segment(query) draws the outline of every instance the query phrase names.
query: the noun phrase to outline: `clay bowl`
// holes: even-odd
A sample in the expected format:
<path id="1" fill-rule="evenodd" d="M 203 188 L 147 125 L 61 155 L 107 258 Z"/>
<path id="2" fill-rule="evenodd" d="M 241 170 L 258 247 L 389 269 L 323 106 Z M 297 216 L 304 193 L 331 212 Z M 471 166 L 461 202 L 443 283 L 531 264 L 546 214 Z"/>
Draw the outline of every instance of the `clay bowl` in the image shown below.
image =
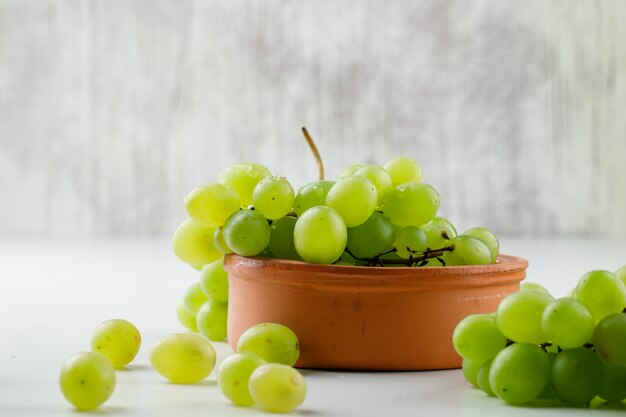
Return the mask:
<path id="1" fill-rule="evenodd" d="M 494 312 L 501 298 L 519 289 L 519 283 L 525 276 L 528 263 L 525 259 L 501 254 L 496 264 L 480 266 L 436 267 L 369 267 L 321 265 L 295 261 L 227 255 L 224 265 L 229 274 L 228 340 L 234 350 L 241 334 L 251 326 L 264 322 L 282 323 L 292 329 L 300 339 L 301 355 L 296 366 L 304 368 L 362 370 L 421 370 L 459 368 L 462 360 L 453 349 L 451 336 L 457 323 L 469 314 Z"/>

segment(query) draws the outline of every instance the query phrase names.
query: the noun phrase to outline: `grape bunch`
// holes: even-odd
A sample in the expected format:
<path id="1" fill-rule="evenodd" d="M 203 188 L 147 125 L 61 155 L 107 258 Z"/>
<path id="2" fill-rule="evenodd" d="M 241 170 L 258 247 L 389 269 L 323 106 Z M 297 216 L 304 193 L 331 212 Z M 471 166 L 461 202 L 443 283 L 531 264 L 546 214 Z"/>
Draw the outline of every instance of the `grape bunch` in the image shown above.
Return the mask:
<path id="1" fill-rule="evenodd" d="M 607 402 L 619 402 L 626 399 L 626 265 L 614 273 L 602 270 L 591 271 L 583 276 L 567 298 L 554 299 L 542 286 L 533 283 L 522 284 L 521 291 L 510 294 L 500 302 L 495 313 L 469 315 L 457 325 L 452 338 L 455 349 L 463 359 L 463 373 L 469 382 L 491 396 L 496 396 L 511 404 L 519 405 L 537 400 L 552 400 L 575 406 L 588 405 L 597 397 Z"/>
<path id="2" fill-rule="evenodd" d="M 185 207 L 189 218 L 178 227 L 173 236 L 173 249 L 180 259 L 198 269 L 219 261 L 225 254 L 234 253 L 244 256 L 259 256 L 326 264 L 384 266 L 426 266 L 487 264 L 496 262 L 500 246 L 494 234 L 483 228 L 473 228 L 459 235 L 450 221 L 437 215 L 441 198 L 434 188 L 422 181 L 422 169 L 416 161 L 407 157 L 396 157 L 383 166 L 356 164 L 343 169 L 336 181 L 314 181 L 300 188 L 297 193 L 286 178 L 272 175 L 266 167 L 256 163 L 237 163 L 219 174 L 217 182 L 194 188 L 185 199 Z M 225 297 L 219 295 L 207 293 L 214 302 L 226 302 Z M 201 285 L 205 292 L 211 290 L 205 285 Z"/>

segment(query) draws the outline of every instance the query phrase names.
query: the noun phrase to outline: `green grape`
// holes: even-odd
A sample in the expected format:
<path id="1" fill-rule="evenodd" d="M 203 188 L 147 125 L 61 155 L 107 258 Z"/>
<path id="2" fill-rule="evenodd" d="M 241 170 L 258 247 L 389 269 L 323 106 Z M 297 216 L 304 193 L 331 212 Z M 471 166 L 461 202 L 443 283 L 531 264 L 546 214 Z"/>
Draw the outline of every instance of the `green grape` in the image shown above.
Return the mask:
<path id="1" fill-rule="evenodd" d="M 215 365 L 216 359 L 216 353 L 213 347 L 205 337 L 194 333 L 180 333 L 166 336 L 157 341 L 150 352 L 150 362 L 152 366 L 160 375 L 174 383 L 183 384 L 196 383 L 206 378 L 210 373 Z"/>
<path id="2" fill-rule="evenodd" d="M 625 285 L 626 285 L 626 265 L 625 265 L 615 271 L 615 274 L 618 279 Z"/>
<path id="3" fill-rule="evenodd" d="M 598 323 L 593 334 L 593 344 L 599 356 L 607 363 L 613 365 L 626 365 L 626 314 L 621 313 L 607 316 Z"/>
<path id="4" fill-rule="evenodd" d="M 224 359 L 220 365 L 218 372 L 218 383 L 223 395 L 235 404 L 241 406 L 250 406 L 255 403 L 250 394 L 248 387 L 249 380 L 251 375 L 257 368 L 266 363 L 265 361 L 256 355 L 249 353 L 235 353 Z"/>
<path id="5" fill-rule="evenodd" d="M 116 381 L 116 377 L 114 368 L 110 361 L 103 355 L 95 352 L 83 352 L 75 355 L 68 359 L 63 366 L 60 375 L 59 383 L 61 391 L 67 400 L 79 410 L 91 410 L 97 408 L 109 398 L 115 389 Z"/>
<path id="6" fill-rule="evenodd" d="M 300 188 L 295 198 L 293 206 L 294 211 L 299 217 L 307 210 L 316 206 L 325 206 L 327 194 L 335 183 L 332 181 L 314 181 Z"/>
<path id="7" fill-rule="evenodd" d="M 418 162 L 408 157 L 400 156 L 389 161 L 384 167 L 389 174 L 394 185 L 398 185 L 410 182 L 420 182 L 422 179 L 422 170 Z"/>
<path id="8" fill-rule="evenodd" d="M 448 266 L 473 265 L 481 265 L 490 264 L 492 259 L 491 253 L 488 247 L 480 240 L 470 236 L 460 235 L 451 240 L 450 245 L 454 246 L 453 250 L 444 252 L 443 258 Z"/>
<path id="9" fill-rule="evenodd" d="M 539 291 L 544 292 L 549 294 L 549 292 L 546 288 L 539 284 L 534 282 L 525 282 L 527 281 L 520 283 L 520 291 Z"/>
<path id="10" fill-rule="evenodd" d="M 295 197 L 294 189 L 286 178 L 277 176 L 271 176 L 265 178 L 258 183 L 255 188 L 253 194 L 253 202 L 255 209 L 259 211 L 262 215 L 268 219 L 275 220 L 283 217 L 289 213 L 292 209 Z"/>
<path id="11" fill-rule="evenodd" d="M 604 379 L 604 366 L 602 362 L 595 353 L 588 349 L 584 348 L 578 348 L 565 350 L 557 355 L 552 366 L 551 375 L 551 381 L 553 390 L 556 397 L 563 402 L 575 404 L 582 404 L 587 403 L 593 399 L 599 392 L 602 386 Z"/>
<path id="12" fill-rule="evenodd" d="M 462 371 L 464 376 L 466 380 L 474 386 L 474 387 L 479 388 L 477 380 L 477 374 L 483 363 L 483 361 L 473 360 L 474 359 L 462 358 Z"/>
<path id="13" fill-rule="evenodd" d="M 427 184 L 415 182 L 410 182 L 398 186 L 391 191 L 381 207 L 383 213 L 390 218 L 393 223 L 399 226 L 421 226 L 432 220 L 436 214 L 440 204 L 440 199 L 439 195 L 435 189 Z"/>
<path id="14" fill-rule="evenodd" d="M 241 210 L 229 217 L 224 226 L 224 235 L 226 243 L 236 254 L 244 256 L 254 256 L 260 254 L 268 246 L 270 239 L 270 227 L 266 220 L 262 215 L 255 211 Z"/>
<path id="15" fill-rule="evenodd" d="M 365 164 L 361 163 L 358 163 L 351 165 L 342 169 L 339 174 L 338 179 L 340 179 L 348 177 L 353 175 L 360 169 L 366 166 Z"/>
<path id="16" fill-rule="evenodd" d="M 420 228 L 413 226 L 407 226 L 398 230 L 395 236 L 393 245 L 396 249 L 396 252 L 399 257 L 404 259 L 408 259 L 412 257 L 420 256 L 420 252 L 426 251 L 428 244 L 426 234 Z"/>
<path id="17" fill-rule="evenodd" d="M 485 314 L 474 314 L 467 317 L 460 321 L 453 333 L 452 339 L 454 347 L 458 354 L 465 358 L 483 362 L 492 358 L 506 346 L 507 340 L 505 336 L 499 331 L 496 325 L 496 321 L 492 316 Z"/>
<path id="18" fill-rule="evenodd" d="M 190 311 L 185 304 L 185 300 L 181 299 L 176 308 L 176 312 L 178 320 L 184 327 L 193 332 L 198 332 L 196 321 L 196 314 Z"/>
<path id="19" fill-rule="evenodd" d="M 551 379 L 549 377 L 547 382 L 540 393 L 537 398 L 542 399 L 554 399 L 555 397 L 554 393 L 552 389 Z M 558 351 L 553 351 L 555 352 L 548 351 L 547 354 L 549 360 L 550 366 L 550 375 L 551 373 L 552 367 L 557 356 Z M 555 345 L 551 345 L 552 347 L 557 346 Z"/>
<path id="20" fill-rule="evenodd" d="M 576 288 L 576 298 L 580 300 L 589 310 L 597 322 L 603 318 L 611 314 L 620 313 L 626 306 L 626 289 L 623 283 L 618 279 L 616 275 L 608 271 L 596 270 L 585 274 L 580 280 Z"/>
<path id="21" fill-rule="evenodd" d="M 523 404 L 536 398 L 541 392 L 549 379 L 550 363 L 547 354 L 536 345 L 524 343 L 510 345 L 501 351 L 492 362 L 489 374 L 489 384 L 496 396 L 511 404 L 518 405 Z"/>
<path id="22" fill-rule="evenodd" d="M 183 298 L 185 305 L 189 311 L 195 315 L 203 304 L 208 300 L 208 296 L 203 290 L 200 283 L 196 282 L 188 287 L 184 293 Z"/>
<path id="23" fill-rule="evenodd" d="M 227 302 L 218 302 L 213 300 L 209 300 L 204 303 L 197 313 L 197 327 L 200 333 L 212 341 L 223 341 L 227 336 L 227 328 L 228 306 Z"/>
<path id="24" fill-rule="evenodd" d="M 176 255 L 184 262 L 193 266 L 200 266 L 214 261 L 222 255 L 215 247 L 213 243 L 213 237 L 215 229 L 203 226 L 194 222 L 189 218 L 179 225 L 173 236 L 173 249 Z"/>
<path id="25" fill-rule="evenodd" d="M 342 217 L 347 227 L 355 227 L 365 222 L 373 212 L 377 205 L 377 193 L 376 188 L 372 182 L 365 177 L 357 176 L 352 176 L 338 180 L 331 188 L 326 197 L 326 205 L 336 210 Z"/>
<path id="26" fill-rule="evenodd" d="M 274 362 L 292 366 L 296 363 L 300 354 L 300 349 L 297 336 L 287 327 L 283 325 L 275 323 L 262 323 L 253 326 L 246 330 L 239 338 L 236 351 L 240 353 L 250 352 L 255 354 L 268 362 Z"/>
<path id="27" fill-rule="evenodd" d="M 394 227 L 386 217 L 378 212 L 374 212 L 365 222 L 360 225 L 347 229 L 347 247 L 357 258 L 371 258 L 389 250 L 392 249 L 395 231 Z"/>
<path id="28" fill-rule="evenodd" d="M 296 408 L 304 401 L 306 394 L 306 385 L 303 376 L 295 369 L 287 365 L 276 363 L 269 363 L 260 366 L 251 373 L 248 385 L 250 394 L 254 401 L 265 411 L 276 413 L 282 413 L 289 412 Z"/>
<path id="29" fill-rule="evenodd" d="M 91 343 L 91 350 L 102 354 L 107 357 L 115 368 L 122 368 L 133 360 L 138 352 L 141 344 L 141 336 L 137 328 L 131 323 L 125 320 L 119 319 L 114 319 L 103 322 L 97 326 L 92 336 Z"/>
<path id="30" fill-rule="evenodd" d="M 451 221 L 439 216 L 437 216 L 420 228 L 425 232 L 428 243 L 428 247 L 432 249 L 438 249 L 449 245 L 452 239 L 457 236 L 457 232 Z"/>
<path id="31" fill-rule="evenodd" d="M 541 344 L 548 340 L 542 329 L 542 315 L 547 306 L 554 301 L 553 297 L 546 293 L 538 291 L 520 291 L 511 294 L 504 298 L 497 307 L 496 324 L 503 335 L 516 342 Z"/>
<path id="32" fill-rule="evenodd" d="M 215 230 L 214 234 L 214 238 L 213 242 L 216 249 L 222 254 L 228 254 L 233 253 L 232 249 L 227 245 L 224 234 L 222 225 Z"/>
<path id="33" fill-rule="evenodd" d="M 229 288 L 228 275 L 223 266 L 224 259 L 221 258 L 214 262 L 206 265 L 202 269 L 200 275 L 200 285 L 202 290 L 208 297 L 210 299 L 217 302 L 224 302 L 228 301 L 228 292 Z"/>
<path id="34" fill-rule="evenodd" d="M 478 387 L 490 396 L 494 397 L 495 395 L 491 387 L 489 380 L 489 375 L 492 363 L 493 363 L 493 358 L 484 363 L 479 369 L 477 373 L 477 379 Z"/>
<path id="35" fill-rule="evenodd" d="M 287 216 L 272 222 L 270 229 L 270 239 L 269 248 L 276 258 L 282 259 L 301 260 L 301 259 L 296 250 L 294 243 L 294 231 L 297 220 L 297 217 Z"/>
<path id="36" fill-rule="evenodd" d="M 358 169 L 353 175 L 358 176 L 362 176 L 368 178 L 374 185 L 376 187 L 378 199 L 378 204 L 380 204 L 386 197 L 393 187 L 391 178 L 387 172 L 383 167 L 376 165 L 368 165 Z"/>
<path id="37" fill-rule="evenodd" d="M 299 217 L 294 228 L 294 244 L 297 252 L 302 259 L 308 262 L 321 263 L 332 263 L 339 258 L 344 251 L 347 241 L 347 230 L 344 222 L 341 216 L 336 211 L 329 207 L 317 206 L 308 210 Z"/>
<path id="38" fill-rule="evenodd" d="M 194 188 L 186 198 L 184 202 L 186 210 L 190 218 L 197 223 L 209 227 L 217 227 L 222 225 L 231 214 L 239 210 L 241 203 L 237 195 L 232 190 L 221 184 L 216 183 Z"/>
<path id="39" fill-rule="evenodd" d="M 564 349 L 570 349 L 582 346 L 591 339 L 594 331 L 595 322 L 591 314 L 581 302 L 573 298 L 561 298 L 550 303 L 544 310 L 541 323 L 543 332 L 550 341 L 555 344 Z"/>
<path id="40" fill-rule="evenodd" d="M 231 189 L 237 194 L 243 207 L 248 207 L 252 202 L 253 191 L 257 184 L 263 179 L 270 176 L 271 172 L 265 167 L 259 164 L 253 163 L 238 163 L 230 167 L 218 175 L 218 181 Z"/>
<path id="41" fill-rule="evenodd" d="M 489 249 L 491 254 L 491 263 L 496 263 L 497 259 L 499 255 L 499 243 L 495 235 L 489 230 L 485 228 L 480 227 L 477 227 L 466 230 L 462 235 L 471 236 L 477 238 L 483 242 Z"/>
<path id="42" fill-rule="evenodd" d="M 626 366 L 622 365 L 615 365 L 605 364 L 604 381 L 600 390 L 598 396 L 603 399 L 610 402 L 619 402 L 626 399 Z"/>

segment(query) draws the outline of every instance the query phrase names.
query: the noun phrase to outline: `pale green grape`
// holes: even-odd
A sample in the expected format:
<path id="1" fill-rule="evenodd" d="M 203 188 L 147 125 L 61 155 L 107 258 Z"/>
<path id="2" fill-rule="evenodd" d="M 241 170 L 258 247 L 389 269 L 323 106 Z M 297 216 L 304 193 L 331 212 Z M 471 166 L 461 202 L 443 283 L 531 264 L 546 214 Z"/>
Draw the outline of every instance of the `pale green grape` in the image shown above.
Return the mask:
<path id="1" fill-rule="evenodd" d="M 552 389 L 552 385 L 549 377 L 548 380 L 543 389 L 540 393 L 537 398 L 542 399 L 554 399 L 555 395 Z M 550 365 L 550 375 L 551 373 L 552 367 L 557 356 L 558 350 L 553 352 L 548 350 L 547 353 Z M 551 345 L 546 348 L 549 349 L 554 347 L 557 345 Z"/>
<path id="2" fill-rule="evenodd" d="M 391 191 L 383 203 L 381 207 L 382 212 L 395 224 L 399 226 L 421 226 L 432 220 L 436 214 L 440 204 L 440 199 L 439 195 L 435 189 L 427 184 L 415 182 L 410 182 L 398 186 Z"/>
<path id="3" fill-rule="evenodd" d="M 443 258 L 447 266 L 474 265 L 481 265 L 490 264 L 492 259 L 491 253 L 488 247 L 480 240 L 471 236 L 459 235 L 452 240 L 449 244 L 454 246 L 454 250 L 450 251 L 444 252 Z"/>
<path id="4" fill-rule="evenodd" d="M 380 204 L 386 197 L 393 187 L 391 178 L 387 172 L 383 167 L 376 165 L 368 165 L 358 169 L 353 175 L 358 176 L 363 176 L 369 179 L 374 185 L 376 187 L 378 199 L 378 204 Z"/>
<path id="5" fill-rule="evenodd" d="M 485 314 L 474 314 L 467 317 L 460 321 L 453 333 L 452 339 L 454 347 L 458 354 L 465 358 L 483 362 L 492 358 L 506 346 L 507 339 L 498 329 L 496 325 L 496 321 L 492 316 Z"/>
<path id="6" fill-rule="evenodd" d="M 357 226 L 365 222 L 373 212 L 377 205 L 377 193 L 376 188 L 372 182 L 365 177 L 359 176 L 352 176 L 338 180 L 331 188 L 326 197 L 326 205 L 336 210 L 342 217 L 347 227 L 352 227 Z"/>
<path id="7" fill-rule="evenodd" d="M 357 258 L 370 258 L 392 249 L 395 231 L 394 227 L 386 217 L 378 212 L 374 212 L 363 224 L 347 229 L 347 247 Z"/>
<path id="8" fill-rule="evenodd" d="M 491 254 L 491 263 L 496 263 L 497 259 L 499 255 L 499 243 L 495 235 L 489 230 L 485 228 L 480 227 L 477 227 L 466 230 L 462 235 L 471 236 L 477 238 L 483 242 L 489 249 Z"/>
<path id="9" fill-rule="evenodd" d="M 577 348 L 565 350 L 557 355 L 552 366 L 551 375 L 551 381 L 553 390 L 556 397 L 560 400 L 568 403 L 577 404 L 585 404 L 592 400 L 599 392 L 604 381 L 604 364 L 593 351 L 585 348 Z"/>
<path id="10" fill-rule="evenodd" d="M 255 211 L 241 210 L 230 216 L 224 225 L 224 235 L 226 243 L 236 254 L 244 256 L 254 256 L 260 254 L 268 246 L 270 239 L 270 227 L 265 218 L 260 214 Z"/>
<path id="11" fill-rule="evenodd" d="M 580 300 L 586 306 L 597 321 L 611 314 L 620 313 L 626 306 L 626 288 L 616 275 L 608 271 L 596 270 L 585 274 L 580 280 L 576 288 L 576 298 Z"/>
<path id="12" fill-rule="evenodd" d="M 185 199 L 184 203 L 189 217 L 197 223 L 201 224 L 208 227 L 217 227 L 222 225 L 231 214 L 239 210 L 241 203 L 236 193 L 222 184 L 216 183 L 194 188 Z"/>
<path id="13" fill-rule="evenodd" d="M 277 176 L 271 176 L 265 178 L 258 183 L 254 189 L 253 196 L 253 202 L 255 209 L 259 211 L 262 215 L 268 219 L 275 220 L 283 217 L 291 211 L 294 203 L 295 195 L 293 188 L 286 178 Z"/>
<path id="14" fill-rule="evenodd" d="M 462 371 L 464 376 L 467 381 L 477 388 L 479 388 L 477 380 L 477 374 L 483 363 L 483 361 L 469 359 L 464 357 L 462 360 Z"/>
<path id="15" fill-rule="evenodd" d="M 400 156 L 389 161 L 384 167 L 389 174 L 394 185 L 398 185 L 410 182 L 419 182 L 422 178 L 422 170 L 418 162 L 406 156 Z"/>
<path id="16" fill-rule="evenodd" d="M 67 400 L 79 410 L 91 410 L 97 408 L 109 398 L 115 389 L 116 381 L 116 377 L 114 368 L 110 361 L 102 354 L 91 352 L 84 352 L 75 355 L 66 361 L 61 370 L 59 383 L 61 391 Z"/>
<path id="17" fill-rule="evenodd" d="M 614 365 L 626 365 L 626 314 L 621 313 L 607 316 L 598 323 L 593 334 L 593 344 L 598 354 L 606 363 Z"/>
<path id="18" fill-rule="evenodd" d="M 206 293 L 204 292 L 200 283 L 196 282 L 189 286 L 184 293 L 183 298 L 185 305 L 189 311 L 195 315 L 203 304 L 207 301 L 208 297 Z"/>
<path id="19" fill-rule="evenodd" d="M 520 284 L 520 291 L 539 291 L 547 293 L 549 293 L 549 291 L 544 287 L 540 284 L 533 282 L 527 282 L 525 281 Z M 569 294 L 568 297 L 570 297 Z"/>
<path id="20" fill-rule="evenodd" d="M 228 306 L 227 302 L 219 302 L 212 300 L 208 300 L 202 305 L 197 314 L 197 325 L 198 331 L 212 341 L 221 341 L 225 339 L 227 335 L 227 328 Z"/>
<path id="21" fill-rule="evenodd" d="M 102 354 L 107 357 L 115 368 L 122 368 L 133 360 L 138 352 L 141 344 L 141 336 L 137 328 L 131 323 L 122 319 L 112 319 L 99 324 L 94 331 L 91 340 L 91 350 Z"/>
<path id="22" fill-rule="evenodd" d="M 187 219 L 177 228 L 173 236 L 173 249 L 176 255 L 184 262 L 193 266 L 200 266 L 214 261 L 223 255 L 215 248 L 213 242 L 214 228 L 206 227 L 194 222 L 190 219 Z"/>
<path id="23" fill-rule="evenodd" d="M 338 179 L 340 179 L 348 177 L 353 175 L 360 169 L 366 166 L 365 164 L 361 163 L 358 163 L 351 165 L 342 169 L 339 174 Z"/>
<path id="24" fill-rule="evenodd" d="M 428 244 L 426 234 L 420 228 L 413 226 L 407 226 L 398 230 L 396 233 L 393 245 L 396 249 L 398 256 L 404 259 L 408 259 L 412 257 L 420 256 L 420 252 L 427 250 Z"/>
<path id="25" fill-rule="evenodd" d="M 272 222 L 270 229 L 270 239 L 269 248 L 276 258 L 282 259 L 301 260 L 301 259 L 296 250 L 294 243 L 294 231 L 297 220 L 297 217 L 287 216 Z"/>
<path id="26" fill-rule="evenodd" d="M 625 285 L 626 285 L 626 265 L 625 265 L 615 271 L 615 274 L 618 279 Z"/>
<path id="27" fill-rule="evenodd" d="M 176 308 L 176 312 L 178 320 L 184 327 L 193 332 L 198 332 L 196 321 L 196 314 L 193 313 L 186 307 L 184 299 L 181 299 Z"/>
<path id="28" fill-rule="evenodd" d="M 280 363 L 291 366 L 295 364 L 300 354 L 300 349 L 297 336 L 287 327 L 283 325 L 275 323 L 262 323 L 251 327 L 244 332 L 239 338 L 236 351 L 240 353 L 250 352 L 255 354 L 268 362 L 273 362 Z"/>
<path id="29" fill-rule="evenodd" d="M 174 383 L 182 384 L 195 383 L 205 379 L 210 373 L 215 365 L 216 359 L 216 353 L 213 347 L 205 337 L 194 333 L 181 333 L 166 336 L 157 341 L 150 352 L 150 362 L 153 367 L 160 375 Z"/>
<path id="30" fill-rule="evenodd" d="M 497 307 L 496 322 L 499 330 L 508 338 L 516 342 L 541 344 L 549 340 L 542 329 L 542 315 L 547 306 L 554 301 L 553 297 L 546 293 L 538 291 L 520 291 L 511 294 L 504 298 Z"/>
<path id="31" fill-rule="evenodd" d="M 626 366 L 622 365 L 613 365 L 605 364 L 604 381 L 600 390 L 598 396 L 607 401 L 612 402 L 619 402 L 626 399 Z"/>
<path id="32" fill-rule="evenodd" d="M 477 373 L 477 379 L 478 387 L 491 397 L 496 396 L 492 389 L 489 380 L 489 375 L 492 363 L 493 363 L 493 358 L 484 363 L 479 369 Z"/>
<path id="33" fill-rule="evenodd" d="M 542 391 L 549 379 L 550 363 L 547 354 L 536 345 L 524 343 L 510 345 L 501 351 L 492 362 L 489 374 L 489 384 L 495 395 L 511 404 L 519 405 L 535 399 Z"/>
<path id="34" fill-rule="evenodd" d="M 334 181 L 314 181 L 300 188 L 295 198 L 293 206 L 294 212 L 299 216 L 303 214 L 307 209 L 317 206 L 322 206 L 326 204 L 326 198 L 328 193 L 334 184 Z"/>
<path id="35" fill-rule="evenodd" d="M 227 245 L 224 234 L 222 225 L 214 231 L 214 238 L 213 242 L 216 249 L 222 254 L 228 254 L 233 253 L 232 249 Z"/>
<path id="36" fill-rule="evenodd" d="M 253 371 L 249 379 L 248 385 L 250 394 L 254 401 L 264 410 L 269 412 L 280 413 L 289 412 L 296 408 L 304 401 L 306 394 L 306 385 L 303 376 L 295 369 L 287 365 L 276 363 L 269 363 L 260 366 Z"/>
<path id="37" fill-rule="evenodd" d="M 200 284 L 203 292 L 212 300 L 218 302 L 224 302 L 228 301 L 229 288 L 228 275 L 223 266 L 223 257 L 214 262 L 206 265 L 202 269 L 200 275 Z"/>
<path id="38" fill-rule="evenodd" d="M 457 231 L 451 222 L 445 218 L 437 216 L 420 228 L 425 232 L 428 243 L 428 247 L 432 249 L 439 249 L 449 245 L 452 239 L 457 236 Z"/>
<path id="39" fill-rule="evenodd" d="M 260 366 L 266 363 L 263 359 L 252 353 L 235 353 L 224 359 L 220 365 L 217 378 L 219 386 L 223 395 L 237 405 L 242 406 L 249 406 L 254 404 L 254 401 L 250 395 L 248 385 L 251 374 Z"/>
<path id="40" fill-rule="evenodd" d="M 271 175 L 271 172 L 265 167 L 259 164 L 246 162 L 248 163 L 239 163 L 231 166 L 218 175 L 218 181 L 232 190 L 237 194 L 244 208 L 252 204 L 252 197 L 254 188 L 262 179 Z"/>
<path id="41" fill-rule="evenodd" d="M 297 252 L 302 259 L 308 262 L 321 263 L 332 263 L 338 259 L 344 251 L 347 241 L 347 230 L 344 222 L 341 216 L 336 211 L 329 207 L 319 206 L 310 209 L 303 213 L 297 220 L 294 230 L 294 244 Z"/>
<path id="42" fill-rule="evenodd" d="M 570 349 L 580 347 L 590 340 L 593 334 L 595 322 L 591 314 L 585 306 L 579 301 L 573 298 L 563 298 L 554 301 L 547 306 L 542 315 L 541 325 L 544 333 L 550 341 L 563 349 Z"/>

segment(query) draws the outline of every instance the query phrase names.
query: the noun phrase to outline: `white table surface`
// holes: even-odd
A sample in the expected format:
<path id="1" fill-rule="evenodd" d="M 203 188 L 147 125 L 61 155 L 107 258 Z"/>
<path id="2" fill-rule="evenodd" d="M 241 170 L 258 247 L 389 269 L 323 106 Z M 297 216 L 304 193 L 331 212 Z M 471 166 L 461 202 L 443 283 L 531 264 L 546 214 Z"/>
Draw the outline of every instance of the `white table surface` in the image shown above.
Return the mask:
<path id="1" fill-rule="evenodd" d="M 176 385 L 168 383 L 151 369 L 147 358 L 151 345 L 162 336 L 183 330 L 175 319 L 174 306 L 185 288 L 197 278 L 197 273 L 177 260 L 172 253 L 167 239 L 61 240 L 6 239 L 0 240 L 0 324 L 0 416 L 77 416 L 75 412 L 62 396 L 57 383 L 59 371 L 64 361 L 74 353 L 88 349 L 91 331 L 99 322 L 112 318 L 125 318 L 134 323 L 142 333 L 143 343 L 140 353 L 128 370 L 118 372 L 117 388 L 109 401 L 94 413 L 115 416 L 251 416 L 264 414 L 260 409 L 235 407 L 223 398 L 215 381 L 215 371 L 204 383 L 193 385 Z M 320 416 L 501 416 L 535 415 L 539 416 L 576 415 L 624 415 L 626 406 L 600 410 L 561 408 L 511 407 L 470 387 L 459 370 L 429 372 L 348 372 L 304 371 L 308 387 L 307 399 L 295 415 Z M 599 268 L 613 270 L 626 263 L 626 241 L 577 239 L 544 240 L 501 238 L 504 252 L 523 256 L 530 260 L 529 280 L 540 282 L 557 296 L 563 296 L 584 272 Z M 226 343 L 215 343 L 219 361 L 231 352 Z"/>

